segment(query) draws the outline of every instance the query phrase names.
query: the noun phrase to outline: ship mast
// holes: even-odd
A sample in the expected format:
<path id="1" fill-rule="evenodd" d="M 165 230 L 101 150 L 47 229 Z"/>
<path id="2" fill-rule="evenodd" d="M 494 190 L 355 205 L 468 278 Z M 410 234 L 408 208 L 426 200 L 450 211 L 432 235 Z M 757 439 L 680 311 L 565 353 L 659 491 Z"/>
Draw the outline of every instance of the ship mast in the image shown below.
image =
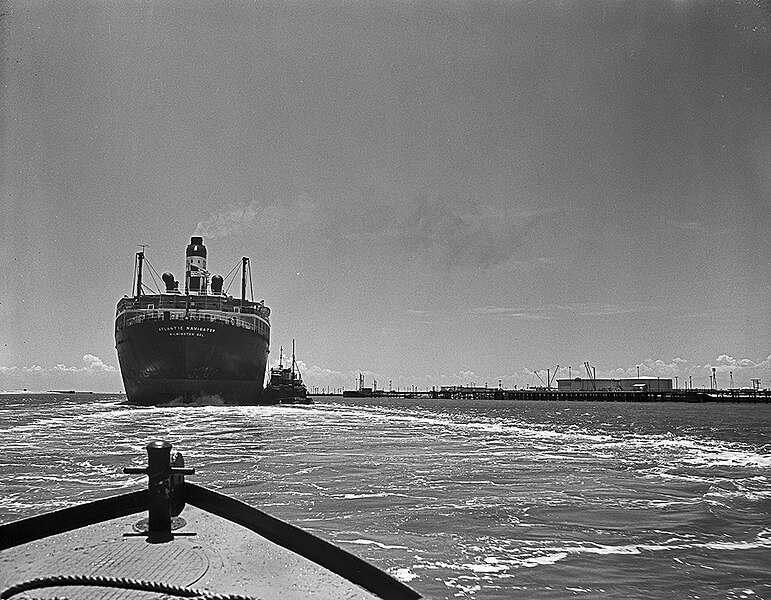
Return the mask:
<path id="1" fill-rule="evenodd" d="M 246 278 L 248 262 L 249 261 L 248 257 L 242 257 L 242 277 L 241 294 L 241 298 L 242 302 L 246 300 Z"/>
<path id="2" fill-rule="evenodd" d="M 144 257 L 144 250 L 136 253 L 137 267 L 136 294 L 135 295 L 137 299 L 142 295 L 142 277 Z"/>

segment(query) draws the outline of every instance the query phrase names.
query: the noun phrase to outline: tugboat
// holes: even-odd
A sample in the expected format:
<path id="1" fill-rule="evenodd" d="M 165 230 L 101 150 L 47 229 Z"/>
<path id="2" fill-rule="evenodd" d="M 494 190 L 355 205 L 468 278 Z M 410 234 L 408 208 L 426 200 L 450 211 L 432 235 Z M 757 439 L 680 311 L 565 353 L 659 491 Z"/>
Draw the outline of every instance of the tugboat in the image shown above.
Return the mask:
<path id="1" fill-rule="evenodd" d="M 147 443 L 148 466 L 125 468 L 124 473 L 149 475 L 148 488 L 0 525 L 0 598 L 4 599 L 48 587 L 50 596 L 95 599 L 165 598 L 177 597 L 224 600 L 288 599 L 413 600 L 421 595 L 387 573 L 335 545 L 228 496 L 184 481 L 184 476 L 194 473 L 166 440 Z M 147 511 L 147 517 L 137 521 L 136 513 Z"/>
<path id="2" fill-rule="evenodd" d="M 293 338 L 292 343 L 292 358 L 290 367 L 283 366 L 283 346 L 280 350 L 279 365 L 270 369 L 270 380 L 268 385 L 266 386 L 264 394 L 266 402 L 275 402 L 281 404 L 311 404 L 312 400 L 307 395 L 307 389 L 302 380 L 299 368 L 297 365 L 295 355 L 295 342 Z"/>
<path id="3" fill-rule="evenodd" d="M 166 272 L 161 277 L 165 285 L 165 291 L 152 293 L 143 282 L 144 252 L 137 252 L 135 266 L 136 278 L 134 295 L 121 298 L 117 305 L 115 324 L 116 349 L 128 403 L 142 405 L 171 404 L 230 404 L 241 405 L 264 404 L 263 390 L 270 338 L 270 310 L 264 302 L 247 299 L 247 280 L 251 283 L 251 274 L 247 275 L 249 260 L 246 256 L 241 259 L 241 298 L 236 298 L 223 291 L 224 277 L 207 272 L 207 251 L 202 238 L 193 236 L 186 250 L 186 267 L 183 292 L 171 272 Z"/>

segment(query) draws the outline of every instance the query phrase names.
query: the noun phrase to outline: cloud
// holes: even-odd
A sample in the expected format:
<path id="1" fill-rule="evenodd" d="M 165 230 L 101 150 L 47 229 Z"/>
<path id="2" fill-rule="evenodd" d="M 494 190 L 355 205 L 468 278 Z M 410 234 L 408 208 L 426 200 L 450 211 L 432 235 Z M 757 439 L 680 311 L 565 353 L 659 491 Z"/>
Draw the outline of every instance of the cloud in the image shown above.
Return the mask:
<path id="1" fill-rule="evenodd" d="M 97 356 L 90 354 L 85 354 L 82 359 L 85 364 L 80 366 L 69 366 L 59 362 L 51 367 L 45 367 L 36 364 L 28 366 L 0 366 L 0 373 L 17 373 L 21 372 L 26 373 L 80 373 L 117 372 L 118 368 L 105 363 Z"/>
<path id="2" fill-rule="evenodd" d="M 623 305 L 603 303 L 583 303 L 579 304 L 569 305 L 557 307 L 565 312 L 578 316 L 606 316 L 637 313 L 642 311 L 643 307 L 636 305 Z"/>
<path id="3" fill-rule="evenodd" d="M 436 388 L 446 385 L 473 385 L 482 386 L 489 381 L 491 386 L 494 378 L 496 386 L 498 378 L 485 377 L 472 370 L 461 370 L 452 373 L 444 372 L 437 372 L 413 376 L 409 374 L 394 376 L 366 369 L 347 371 L 342 371 L 321 367 L 316 365 L 306 366 L 303 362 L 298 361 L 303 378 L 310 391 L 315 388 L 324 389 L 329 388 L 333 390 L 342 389 L 357 389 L 359 376 L 363 375 L 364 387 L 372 387 L 375 383 L 378 390 L 406 390 L 415 387 L 421 390 Z"/>
<path id="4" fill-rule="evenodd" d="M 338 385 L 342 385 L 351 381 L 358 377 L 358 372 L 344 372 L 315 365 L 308 366 L 300 360 L 299 365 L 304 377 L 314 381 L 315 385 L 324 386 L 333 384 Z"/>
<path id="5" fill-rule="evenodd" d="M 497 316 L 528 321 L 537 321 L 550 320 L 558 317 L 555 313 L 547 307 L 536 309 L 529 309 L 506 307 L 485 306 L 472 308 L 469 312 L 473 315 L 484 317 L 491 316 Z"/>
<path id="6" fill-rule="evenodd" d="M 20 372 L 27 373 L 37 373 L 47 371 L 42 366 L 38 365 L 32 365 L 28 366 L 0 366 L 0 373 L 16 373 Z"/>
<path id="7" fill-rule="evenodd" d="M 445 198 L 436 193 L 427 192 L 405 197 L 374 188 L 364 188 L 356 194 L 331 196 L 319 195 L 314 197 L 303 195 L 293 198 L 272 198 L 233 205 L 212 214 L 197 225 L 194 235 L 212 239 L 258 231 L 265 235 L 308 235 L 328 242 L 331 248 L 343 252 L 352 243 L 365 242 L 369 245 L 385 245 L 391 251 L 420 256 L 429 261 L 449 267 L 489 268 L 507 261 L 516 256 L 528 240 L 550 216 L 557 214 L 564 216 L 566 210 L 549 208 L 525 211 L 503 197 L 490 200 Z"/>
<path id="8" fill-rule="evenodd" d="M 726 354 L 721 354 L 712 362 L 701 364 L 695 364 L 685 359 L 675 358 L 670 360 L 656 359 L 647 359 L 637 365 L 613 369 L 602 373 L 602 377 L 636 377 L 638 367 L 641 376 L 654 377 L 679 378 L 682 385 L 688 378 L 697 378 L 701 381 L 710 377 L 714 368 L 716 373 L 724 376 L 723 380 L 719 380 L 720 387 L 725 387 L 731 383 L 726 377 L 733 377 L 735 385 L 749 385 L 751 379 L 759 379 L 767 381 L 771 370 L 771 355 L 760 361 L 755 361 L 748 358 L 738 359 Z"/>
<path id="9" fill-rule="evenodd" d="M 470 309 L 471 314 L 483 317 L 488 316 L 499 316 L 514 319 L 533 321 L 549 320 L 568 317 L 606 316 L 637 313 L 643 311 L 644 307 L 640 305 L 625 305 L 602 303 L 579 303 L 567 305 L 543 305 L 536 308 L 488 306 L 478 307 Z"/>
<path id="10" fill-rule="evenodd" d="M 85 354 L 82 359 L 86 364 L 85 370 L 91 372 L 99 371 L 104 372 L 115 372 L 119 370 L 115 367 L 110 365 L 105 364 L 101 359 L 95 356 L 90 354 Z"/>
<path id="11" fill-rule="evenodd" d="M 462 369 L 455 372 L 439 372 L 393 376 L 368 370 L 341 371 L 298 362 L 307 388 L 354 389 L 360 373 L 364 375 L 365 387 L 370 387 L 376 379 L 378 389 L 389 389 L 389 383 L 393 389 L 408 389 L 414 385 L 421 389 L 451 385 L 470 385 L 483 386 L 487 383 L 491 387 L 498 387 L 499 380 L 504 389 L 523 388 L 545 384 L 547 377 L 547 369 L 535 369 L 525 365 L 507 372 L 493 373 Z M 650 358 L 638 364 L 605 369 L 598 367 L 596 373 L 597 378 L 636 378 L 638 365 L 640 377 L 660 377 L 670 379 L 681 387 L 690 382 L 696 387 L 707 386 L 714 366 L 718 375 L 719 388 L 728 388 L 732 376 L 734 387 L 751 386 L 751 379 L 761 379 L 761 387 L 768 387 L 771 376 L 771 355 L 760 361 L 747 358 L 738 359 L 721 353 L 714 361 L 695 363 L 681 357 L 669 359 Z M 548 374 L 556 380 L 567 378 L 568 368 L 563 366 L 556 374 L 552 368 Z M 572 377 L 586 377 L 582 367 L 572 369 Z"/>
<path id="12" fill-rule="evenodd" d="M 756 363 L 748 358 L 738 360 L 726 354 L 721 354 L 716 361 L 717 368 L 722 370 L 729 369 L 736 369 L 748 367 L 750 368 L 754 368 L 765 363 L 767 365 L 771 359 L 771 356 L 761 363 Z"/>
<path id="13" fill-rule="evenodd" d="M 412 209 L 399 225 L 399 241 L 405 247 L 421 253 L 449 267 L 474 267 L 486 269 L 507 261 L 516 255 L 528 239 L 547 218 L 549 210 L 531 212 L 518 210 L 508 207 L 469 201 L 459 203 L 424 196 L 415 199 Z"/>
<path id="14" fill-rule="evenodd" d="M 641 377 L 659 377 L 669 379 L 681 387 L 690 382 L 696 387 L 707 386 L 714 366 L 718 375 L 718 387 L 723 388 L 729 387 L 732 377 L 734 387 L 751 386 L 751 379 L 761 379 L 761 387 L 768 387 L 771 382 L 771 354 L 761 362 L 746 358 L 737 359 L 725 354 L 720 354 L 714 362 L 697 363 L 678 357 L 671 359 L 657 359 L 649 358 L 638 364 L 626 366 L 612 367 L 608 369 L 597 367 L 596 377 L 604 379 L 636 378 L 638 370 Z M 547 370 L 524 367 L 517 372 L 512 372 L 501 377 L 504 387 L 512 388 L 516 385 L 523 387 L 530 385 L 539 385 L 546 382 Z M 583 367 L 574 368 L 571 377 L 586 377 Z M 568 375 L 567 367 L 559 369 L 556 379 L 565 379 Z M 552 370 L 549 374 L 553 377 L 556 373 Z"/>

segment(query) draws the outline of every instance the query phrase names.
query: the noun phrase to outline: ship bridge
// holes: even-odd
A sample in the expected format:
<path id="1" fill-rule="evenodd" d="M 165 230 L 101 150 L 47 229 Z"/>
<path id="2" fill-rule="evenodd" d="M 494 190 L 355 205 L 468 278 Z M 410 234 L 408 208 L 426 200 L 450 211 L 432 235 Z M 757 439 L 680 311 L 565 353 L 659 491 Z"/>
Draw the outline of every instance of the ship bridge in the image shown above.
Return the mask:
<path id="1" fill-rule="evenodd" d="M 143 267 L 145 260 L 144 252 L 137 252 L 136 273 L 136 293 L 132 296 L 125 296 L 117 303 L 115 328 L 116 332 L 136 324 L 155 321 L 200 321 L 225 324 L 258 332 L 269 340 L 270 324 L 270 310 L 263 301 L 246 300 L 248 257 L 242 257 L 242 275 L 241 298 L 235 298 L 223 292 L 223 278 L 217 274 L 211 277 L 206 268 L 207 251 L 202 238 L 193 236 L 186 252 L 185 294 L 181 293 L 172 273 L 166 272 L 161 278 L 165 284 L 165 293 L 145 294 L 142 281 Z"/>
<path id="2" fill-rule="evenodd" d="M 116 312 L 116 331 L 140 323 L 152 321 L 200 321 L 225 324 L 255 331 L 267 337 L 270 330 L 270 309 L 262 302 L 251 302 L 229 297 L 162 294 L 158 295 L 143 295 L 138 298 L 126 297 L 119 301 Z"/>

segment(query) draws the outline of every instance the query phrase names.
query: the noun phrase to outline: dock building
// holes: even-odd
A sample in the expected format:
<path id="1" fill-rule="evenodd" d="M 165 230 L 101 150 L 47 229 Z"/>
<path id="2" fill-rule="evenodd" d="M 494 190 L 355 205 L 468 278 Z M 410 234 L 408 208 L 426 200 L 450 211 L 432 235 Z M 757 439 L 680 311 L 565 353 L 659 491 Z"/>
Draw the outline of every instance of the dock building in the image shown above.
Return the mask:
<path id="1" fill-rule="evenodd" d="M 584 379 L 580 378 L 568 379 L 561 379 L 557 380 L 557 391 L 562 392 L 619 391 L 667 392 L 671 392 L 673 388 L 671 379 L 667 379 L 654 377 L 641 377 L 637 378 L 607 379 Z"/>

